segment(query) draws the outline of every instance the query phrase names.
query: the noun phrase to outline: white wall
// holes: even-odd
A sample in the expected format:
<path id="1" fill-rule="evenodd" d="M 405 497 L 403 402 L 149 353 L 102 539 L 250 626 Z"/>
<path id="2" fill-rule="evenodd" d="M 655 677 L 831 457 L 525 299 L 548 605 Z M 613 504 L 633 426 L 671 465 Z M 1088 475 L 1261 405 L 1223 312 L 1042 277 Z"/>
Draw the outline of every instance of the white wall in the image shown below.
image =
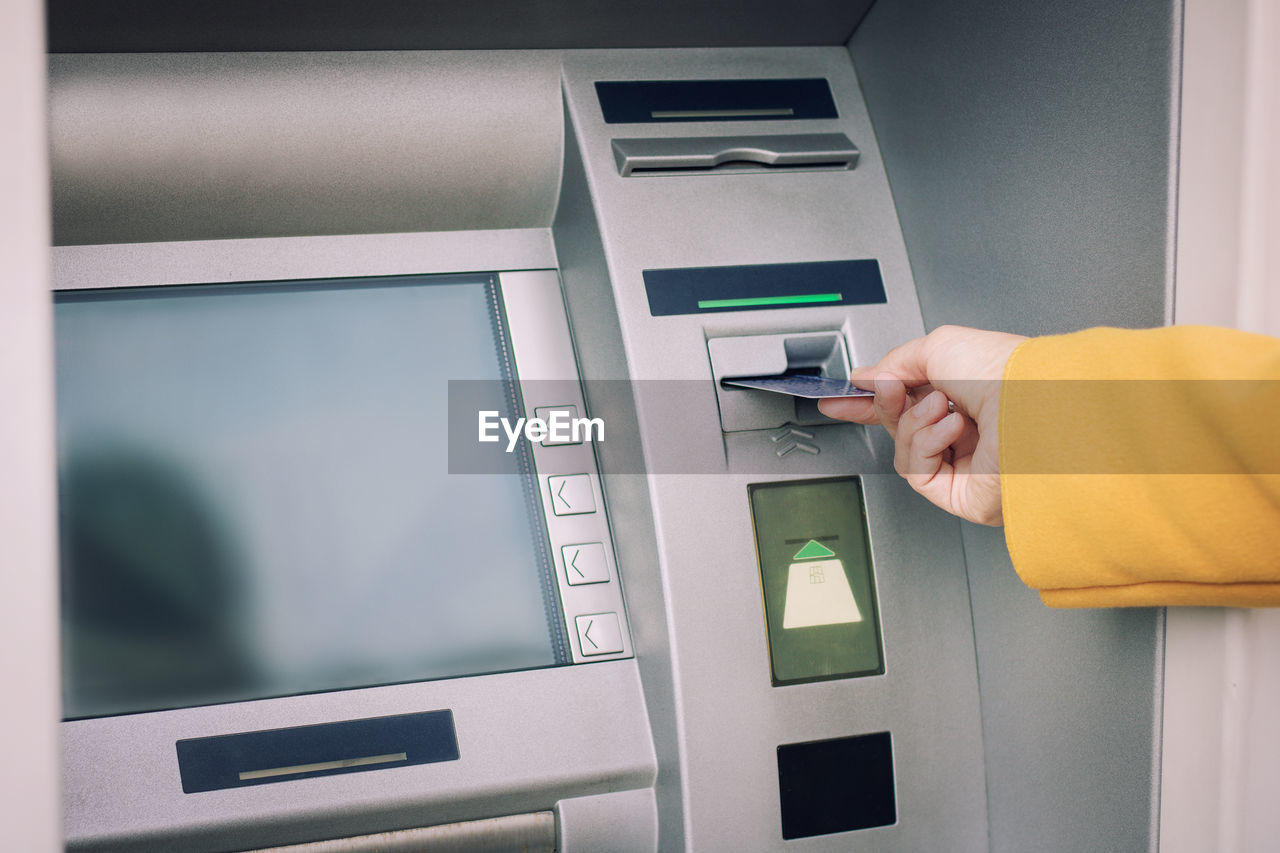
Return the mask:
<path id="1" fill-rule="evenodd" d="M 0 338 L 0 672 L 4 699 L 0 707 L 0 755 L 4 755 L 4 771 L 0 773 L 0 849 L 36 853 L 61 849 L 59 791 L 58 716 L 57 593 L 50 309 L 48 290 L 49 219 L 45 132 L 45 76 L 43 6 L 40 0 L 6 0 L 0 4 L 0 113 L 4 126 L 0 140 Z"/>
<path id="2" fill-rule="evenodd" d="M 1186 0 L 1175 317 L 1181 323 L 1212 323 L 1280 336 L 1280 53 L 1280 4 L 1272 0 Z M 1230 853 L 1274 850 L 1280 831 L 1280 716 L 1280 611 L 1173 609 L 1168 613 L 1163 745 L 1160 850 L 1170 853 L 1216 850 Z"/>
<path id="3" fill-rule="evenodd" d="M 1227 615 L 1226 671 L 1231 679 L 1225 686 L 1224 743 L 1223 769 L 1226 781 L 1220 850 L 1274 851 L 1280 837 L 1280 702 L 1280 610 L 1233 611 Z M 1280 336 L 1280 51 L 1280 3 L 1270 0 L 1249 0 L 1246 30 L 1243 141 L 1238 326 L 1243 329 Z"/>

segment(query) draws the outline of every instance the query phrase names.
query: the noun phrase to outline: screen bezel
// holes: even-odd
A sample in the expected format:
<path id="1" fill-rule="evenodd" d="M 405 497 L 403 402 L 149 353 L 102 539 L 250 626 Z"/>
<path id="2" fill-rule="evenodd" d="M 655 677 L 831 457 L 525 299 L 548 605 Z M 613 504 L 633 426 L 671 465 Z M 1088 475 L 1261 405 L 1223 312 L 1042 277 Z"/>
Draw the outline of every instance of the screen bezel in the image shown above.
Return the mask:
<path id="1" fill-rule="evenodd" d="M 567 629 L 575 663 L 593 664 L 427 681 L 63 722 L 65 829 L 69 848 L 138 843 L 180 844 L 189 850 L 290 843 L 402 827 L 444 822 L 549 808 L 559 799 L 587 793 L 603 773 L 632 787 L 646 787 L 653 771 L 652 750 L 594 455 L 589 445 L 553 457 L 534 444 L 535 463 L 567 625 L 575 614 L 616 608 L 623 626 L 624 651 L 608 656 L 584 657 L 572 628 Z M 549 230 L 527 229 L 516 231 L 292 238 L 63 247 L 53 249 L 54 290 L 465 273 L 497 273 L 521 379 L 578 379 Z M 456 761 L 263 785 L 247 796 L 245 790 L 183 794 L 174 744 L 182 739 L 439 709 L 451 709 L 457 722 L 460 758 Z M 579 471 L 587 460 L 600 512 L 591 517 L 550 518 L 547 478 L 565 470 Z M 559 547 L 588 537 L 606 542 L 613 584 L 568 588 Z M 538 401 L 522 387 L 526 412 L 541 404 L 584 401 Z M 548 755 L 555 756 L 556 775 L 547 777 Z M 603 696 L 611 713 L 598 714 Z"/>

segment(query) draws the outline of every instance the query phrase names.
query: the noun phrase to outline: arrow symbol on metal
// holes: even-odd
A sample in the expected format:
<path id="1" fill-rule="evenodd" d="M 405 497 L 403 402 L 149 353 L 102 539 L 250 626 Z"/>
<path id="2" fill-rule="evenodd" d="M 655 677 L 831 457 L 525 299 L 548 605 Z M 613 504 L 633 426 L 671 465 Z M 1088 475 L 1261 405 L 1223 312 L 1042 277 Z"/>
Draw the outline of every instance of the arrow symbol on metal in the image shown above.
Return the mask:
<path id="1" fill-rule="evenodd" d="M 567 484 L 567 480 L 562 480 L 562 481 L 556 493 L 556 497 L 563 503 L 566 508 L 571 508 L 570 502 L 563 497 L 562 493 Z"/>
<path id="2" fill-rule="evenodd" d="M 574 551 L 572 560 L 570 561 L 570 565 L 580 576 L 581 577 L 585 578 L 585 574 L 576 566 L 576 561 L 580 553 L 580 549 Z"/>
<path id="3" fill-rule="evenodd" d="M 770 437 L 772 442 L 777 443 L 785 439 L 793 439 L 796 437 L 807 439 L 813 439 L 815 435 L 811 432 L 798 429 L 794 427 L 785 427 L 785 426 L 772 433 Z"/>
<path id="4" fill-rule="evenodd" d="M 820 453 L 820 448 L 814 444 L 810 444 L 807 440 L 814 440 L 814 433 L 793 427 L 784 426 L 770 434 L 770 439 L 776 446 L 775 453 L 780 459 L 795 450 L 800 450 L 806 453 L 816 455 Z"/>
<path id="5" fill-rule="evenodd" d="M 583 638 L 592 645 L 593 648 L 598 648 L 598 645 L 590 638 L 589 633 L 594 624 L 594 620 L 590 620 L 586 628 L 583 632 Z"/>

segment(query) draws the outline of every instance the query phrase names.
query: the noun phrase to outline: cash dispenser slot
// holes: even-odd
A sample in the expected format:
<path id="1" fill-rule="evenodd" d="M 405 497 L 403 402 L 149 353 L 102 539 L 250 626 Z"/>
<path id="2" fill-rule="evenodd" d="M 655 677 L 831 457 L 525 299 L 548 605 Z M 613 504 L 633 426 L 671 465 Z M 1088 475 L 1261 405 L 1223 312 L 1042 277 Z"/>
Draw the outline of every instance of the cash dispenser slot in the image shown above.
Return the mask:
<path id="1" fill-rule="evenodd" d="M 459 752 L 452 710 L 446 709 L 434 711 L 179 740 L 175 743 L 183 791 L 189 794 L 299 779 L 458 760 Z"/>
<path id="2" fill-rule="evenodd" d="M 843 334 L 837 331 L 787 334 L 755 335 L 709 339 L 708 346 L 723 430 L 729 432 L 775 428 L 784 424 L 811 425 L 831 422 L 817 410 L 816 401 L 769 392 L 728 386 L 722 382 L 726 379 L 749 377 L 809 375 L 846 380 L 849 375 L 849 360 Z"/>
<path id="3" fill-rule="evenodd" d="M 854 169 L 860 152 L 850 139 L 841 133 L 775 135 L 613 139 L 612 147 L 619 174 L 624 177 L 672 174 L 698 174 L 731 172 L 845 170 Z"/>

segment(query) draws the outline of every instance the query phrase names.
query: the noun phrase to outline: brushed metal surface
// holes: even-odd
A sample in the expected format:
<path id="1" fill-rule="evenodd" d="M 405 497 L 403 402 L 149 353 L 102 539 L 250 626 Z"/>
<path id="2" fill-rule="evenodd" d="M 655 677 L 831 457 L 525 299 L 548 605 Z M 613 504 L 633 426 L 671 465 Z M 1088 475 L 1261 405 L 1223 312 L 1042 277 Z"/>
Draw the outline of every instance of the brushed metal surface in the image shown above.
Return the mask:
<path id="1" fill-rule="evenodd" d="M 801 842 L 807 850 L 984 850 L 987 842 L 980 720 L 967 588 L 957 523 L 929 507 L 892 474 L 886 437 L 872 443 L 858 427 L 821 427 L 820 454 L 790 454 L 780 460 L 766 430 L 722 434 L 706 340 L 726 336 L 818 332 L 843 335 L 853 363 L 862 363 L 924 329 L 880 153 L 846 52 L 823 50 L 619 51 L 566 54 L 565 93 L 572 124 L 564 199 L 553 230 L 584 379 L 630 373 L 638 388 L 617 410 L 633 412 L 640 432 L 630 454 L 643 454 L 651 472 L 642 489 L 609 489 L 616 515 L 653 522 L 652 533 L 635 525 L 617 536 L 646 696 L 662 711 L 651 716 L 658 761 L 659 850 L 780 850 Z M 747 488 L 752 482 L 863 474 L 883 625 L 886 673 L 880 676 L 772 688 Z M 840 111 L 839 119 L 803 121 L 805 133 L 844 133 L 862 152 L 856 170 L 819 173 L 695 175 L 636 181 L 619 176 L 611 145 L 616 130 L 603 122 L 592 84 L 597 79 L 702 79 L 788 77 L 827 77 Z M 882 730 L 893 731 L 901 820 L 894 826 L 788 843 L 780 835 L 776 746 Z M 865 258 L 879 259 L 889 299 L 882 305 L 654 317 L 648 311 L 643 269 Z M 627 126 L 628 138 L 724 134 L 723 124 L 691 122 L 677 126 Z M 674 378 L 695 389 L 677 402 L 647 390 Z M 740 134 L 779 133 L 777 124 L 741 122 Z M 630 554 L 654 554 L 653 566 L 627 567 Z M 601 459 L 606 481 L 621 479 L 608 452 Z M 692 466 L 672 463 L 676 447 Z"/>
<path id="2" fill-rule="evenodd" d="M 256 849 L 245 853 L 507 853 L 513 849 L 529 853 L 553 853 L 556 849 L 556 824 L 554 812 L 539 812 L 447 824 L 293 845 Z"/>
<path id="3" fill-rule="evenodd" d="M 355 52 L 343 53 L 54 55 L 50 60 L 50 141 L 55 245 L 204 240 L 261 237 L 536 228 L 550 226 L 559 188 L 561 133 L 558 54 L 552 53 Z"/>
<path id="4" fill-rule="evenodd" d="M 956 323 L 1030 334 L 1059 333 L 1092 325 L 1157 326 L 1170 320 L 1181 3 L 1159 0 L 1121 4 L 898 0 L 877 3 L 849 44 L 881 143 L 927 327 Z M 971 589 L 982 702 L 992 851 L 1154 849 L 1153 794 L 1158 784 L 1163 613 L 1155 609 L 1052 612 L 1016 578 L 1000 531 L 964 524 L 963 535 Z"/>

